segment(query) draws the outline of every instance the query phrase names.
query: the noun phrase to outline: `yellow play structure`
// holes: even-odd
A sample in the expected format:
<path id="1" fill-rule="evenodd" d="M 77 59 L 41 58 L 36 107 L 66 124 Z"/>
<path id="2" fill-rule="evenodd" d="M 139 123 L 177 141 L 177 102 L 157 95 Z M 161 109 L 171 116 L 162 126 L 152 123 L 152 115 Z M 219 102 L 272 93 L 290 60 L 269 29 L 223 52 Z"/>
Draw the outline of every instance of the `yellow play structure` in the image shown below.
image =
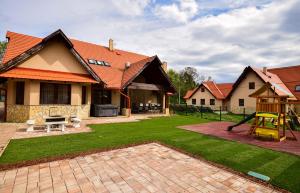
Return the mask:
<path id="1" fill-rule="evenodd" d="M 288 102 L 289 95 L 277 95 L 271 90 L 275 90 L 275 88 L 271 89 L 273 85 L 267 84 L 258 90 L 254 93 L 249 96 L 256 98 L 256 110 L 255 119 L 249 133 L 258 137 L 265 137 L 270 138 L 277 141 L 282 141 L 286 139 L 286 130 L 289 130 L 293 136 L 292 139 L 297 140 L 293 132 L 292 132 L 289 118 L 288 113 L 288 105 L 295 103 L 293 102 Z"/>

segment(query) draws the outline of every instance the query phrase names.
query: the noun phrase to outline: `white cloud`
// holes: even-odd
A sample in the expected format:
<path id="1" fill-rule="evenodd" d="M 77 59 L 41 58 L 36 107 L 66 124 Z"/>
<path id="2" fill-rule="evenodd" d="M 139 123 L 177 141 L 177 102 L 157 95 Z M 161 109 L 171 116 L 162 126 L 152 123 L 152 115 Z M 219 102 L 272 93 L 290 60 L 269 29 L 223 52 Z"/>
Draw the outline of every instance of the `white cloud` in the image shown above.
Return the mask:
<path id="1" fill-rule="evenodd" d="M 160 17 L 166 19 L 173 20 L 179 22 L 186 22 L 190 19 L 194 17 L 197 13 L 198 9 L 198 5 L 195 0 L 179 0 L 175 3 L 173 3 L 169 5 L 157 5 L 155 9 L 155 14 Z"/>
<path id="2" fill-rule="evenodd" d="M 152 1 L 150 0 L 116 0 L 111 2 L 113 2 L 113 3 L 121 14 L 132 16 L 136 16 L 141 15 L 144 13 L 144 10 L 146 7 Z"/>
<path id="3" fill-rule="evenodd" d="M 109 38 L 114 38 L 117 48 L 134 51 L 149 55 L 158 55 L 162 60 L 166 60 L 171 68 L 180 69 L 189 66 L 196 67 L 202 75 L 211 76 L 218 81 L 234 81 L 246 65 L 275 67 L 279 66 L 300 64 L 300 31 L 299 24 L 300 0 L 275 0 L 271 3 L 261 5 L 258 0 L 248 1 L 220 0 L 198 0 L 198 11 L 191 11 L 191 5 L 181 5 L 178 0 L 175 4 L 179 11 L 186 10 L 194 16 L 181 16 L 183 23 L 167 22 L 154 14 L 159 2 L 150 1 L 147 5 L 143 4 L 134 15 L 124 13 L 113 3 L 106 1 L 90 0 L 86 6 L 82 6 L 83 1 L 73 0 L 72 2 L 55 0 L 38 3 L 40 1 L 30 0 L 23 4 L 17 3 L 12 0 L 4 0 L 0 9 L 0 31 L 1 37 L 5 38 L 5 29 L 40 36 L 44 36 L 61 27 L 68 36 L 106 45 Z M 231 6 L 235 8 L 215 15 L 210 13 L 204 16 L 198 17 L 199 12 L 215 8 L 229 7 Z M 47 7 L 47 14 L 42 11 L 41 7 Z M 13 14 L 10 10 L 15 10 Z M 237 3 L 233 5 L 233 1 Z"/>

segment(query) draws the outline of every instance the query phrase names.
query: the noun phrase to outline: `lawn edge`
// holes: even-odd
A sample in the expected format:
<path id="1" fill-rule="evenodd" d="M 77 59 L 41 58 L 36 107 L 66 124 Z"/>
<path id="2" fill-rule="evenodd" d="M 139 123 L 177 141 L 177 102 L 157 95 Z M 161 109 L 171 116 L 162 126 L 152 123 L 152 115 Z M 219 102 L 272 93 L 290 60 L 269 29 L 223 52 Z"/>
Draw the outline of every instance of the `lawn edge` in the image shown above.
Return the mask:
<path id="1" fill-rule="evenodd" d="M 10 164 L 0 164 L 0 171 L 5 171 L 7 170 L 30 166 L 49 162 L 58 161 L 66 159 L 72 159 L 77 157 L 89 155 L 97 153 L 106 152 L 110 151 L 115 150 L 123 149 L 136 146 L 149 144 L 154 143 L 161 145 L 178 152 L 193 158 L 204 162 L 210 165 L 234 174 L 254 182 L 284 193 L 290 193 L 290 191 L 284 189 L 269 182 L 266 182 L 250 176 L 242 172 L 240 172 L 229 167 L 208 160 L 198 155 L 193 154 L 187 151 L 177 147 L 164 143 L 160 141 L 143 141 L 145 142 L 127 144 L 114 147 L 94 149 L 82 152 L 79 152 L 66 154 L 59 156 L 55 156 L 47 157 L 40 159 L 24 161 L 16 163 Z"/>

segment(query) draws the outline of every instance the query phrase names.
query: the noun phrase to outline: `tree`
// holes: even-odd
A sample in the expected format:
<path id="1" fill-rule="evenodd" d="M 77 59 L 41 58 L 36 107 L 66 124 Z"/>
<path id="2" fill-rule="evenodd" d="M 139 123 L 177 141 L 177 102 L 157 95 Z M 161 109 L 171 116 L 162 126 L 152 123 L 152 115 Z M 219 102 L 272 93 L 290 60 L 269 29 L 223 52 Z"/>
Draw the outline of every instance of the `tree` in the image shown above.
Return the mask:
<path id="1" fill-rule="evenodd" d="M 4 54 L 7 44 L 7 42 L 5 41 L 0 41 L 0 63 L 1 65 L 2 58 Z"/>
<path id="2" fill-rule="evenodd" d="M 175 103 L 176 103 L 180 104 L 184 102 L 184 100 L 183 98 L 186 92 L 191 89 L 196 88 L 194 87 L 198 86 L 199 78 L 200 78 L 196 68 L 191 67 L 187 67 L 185 68 L 179 72 L 174 71 L 176 70 L 170 69 L 168 72 L 168 74 L 170 78 L 177 90 L 177 93 L 171 97 L 170 102 L 174 104 Z"/>

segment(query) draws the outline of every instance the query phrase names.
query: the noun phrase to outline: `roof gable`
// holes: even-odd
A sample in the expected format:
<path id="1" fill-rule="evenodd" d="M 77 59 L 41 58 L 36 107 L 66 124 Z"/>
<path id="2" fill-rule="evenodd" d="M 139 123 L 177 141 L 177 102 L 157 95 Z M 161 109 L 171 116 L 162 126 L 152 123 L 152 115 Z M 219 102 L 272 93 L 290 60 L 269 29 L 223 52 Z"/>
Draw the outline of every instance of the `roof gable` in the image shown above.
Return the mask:
<path id="1" fill-rule="evenodd" d="M 277 75 L 268 71 L 267 72 L 265 75 L 262 71 L 263 70 L 249 66 L 244 69 L 244 70 L 237 80 L 233 85 L 233 87 L 231 91 L 227 96 L 228 97 L 230 97 L 235 91 L 242 81 L 247 77 L 250 72 L 254 72 L 257 77 L 264 83 L 270 83 L 275 89 L 276 94 L 280 95 L 281 96 L 289 95 L 291 96 L 293 95 L 281 80 Z"/>
<path id="2" fill-rule="evenodd" d="M 186 96 L 185 94 L 184 99 L 188 99 L 191 98 L 203 85 L 215 98 L 220 100 L 225 99 L 229 92 L 231 91 L 233 83 L 221 83 L 217 84 L 213 81 L 205 81 L 201 83 L 197 88 L 187 91 Z"/>
<path id="3" fill-rule="evenodd" d="M 73 45 L 69 39 L 65 35 L 61 30 L 57 30 L 48 36 L 43 39 L 33 37 L 16 33 L 10 32 L 6 33 L 9 40 L 8 46 L 5 53 L 4 58 L 4 62 L 1 68 L 1 73 L 6 72 L 13 68 L 17 66 L 32 56 L 35 55 L 45 47 L 52 40 L 61 40 L 69 49 L 72 54 L 78 61 L 89 73 L 95 80 L 100 81 L 99 77 L 98 77 L 81 57 L 77 52 L 77 51 L 73 49 Z"/>
<path id="4" fill-rule="evenodd" d="M 300 100 L 300 94 L 299 90 L 298 93 L 295 89 L 297 85 L 300 85 L 300 65 L 296 66 L 293 66 L 277 68 L 269 69 L 268 71 L 272 73 L 277 75 L 281 80 L 284 84 L 295 97 L 299 100 Z"/>

